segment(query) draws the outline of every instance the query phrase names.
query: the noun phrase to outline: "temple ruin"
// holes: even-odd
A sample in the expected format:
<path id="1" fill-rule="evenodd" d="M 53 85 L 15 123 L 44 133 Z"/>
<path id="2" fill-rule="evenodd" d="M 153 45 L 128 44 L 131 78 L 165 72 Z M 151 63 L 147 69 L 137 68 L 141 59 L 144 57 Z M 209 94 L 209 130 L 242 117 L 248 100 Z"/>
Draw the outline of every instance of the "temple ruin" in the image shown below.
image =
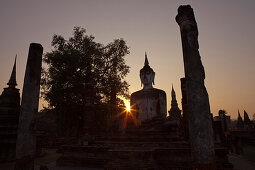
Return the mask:
<path id="1" fill-rule="evenodd" d="M 36 138 L 34 128 L 36 123 L 34 118 L 36 113 L 38 112 L 40 85 L 41 71 L 42 59 L 43 47 L 39 44 L 31 43 L 29 49 L 25 75 L 24 80 L 21 105 L 21 110 L 19 118 L 16 153 L 16 160 L 15 169 L 18 170 L 22 169 L 23 170 L 34 170 L 34 160 L 36 152 Z"/>
<path id="2" fill-rule="evenodd" d="M 177 102 L 175 90 L 172 85 L 171 98 L 171 108 L 167 117 L 166 98 L 166 93 L 162 90 L 153 87 L 154 82 L 155 72 L 149 65 L 147 54 L 145 54 L 145 60 L 143 68 L 140 71 L 140 77 L 143 88 L 131 94 L 131 113 L 127 112 L 125 116 L 132 118 L 129 126 L 104 135 L 97 133 L 94 128 L 93 120 L 95 119 L 94 88 L 91 82 L 92 78 L 88 75 L 88 80 L 85 80 L 86 90 L 85 94 L 87 103 L 84 107 L 84 113 L 81 117 L 79 122 L 80 126 L 77 141 L 64 145 L 58 146 L 58 151 L 61 155 L 56 162 L 56 166 L 83 167 L 89 168 L 112 169 L 206 169 L 233 169 L 232 165 L 228 162 L 227 151 L 224 146 L 216 144 L 212 127 L 212 120 L 210 109 L 209 98 L 204 84 L 205 74 L 201 59 L 199 52 L 198 35 L 198 29 L 193 10 L 189 4 L 178 8 L 178 14 L 176 17 L 176 21 L 180 27 L 181 37 L 182 43 L 185 77 L 181 79 L 182 105 L 183 116 Z M 34 161 L 36 154 L 35 115 L 38 111 L 42 57 L 43 48 L 40 44 L 32 43 L 30 45 L 25 74 L 21 106 L 20 105 L 19 89 L 16 89 L 16 58 L 10 80 L 8 83 L 9 87 L 5 88 L 0 98 L 0 135 L 4 137 L 0 139 L 0 141 L 4 144 L 0 146 L 0 159 L 15 160 L 15 170 L 34 170 Z M 111 105 L 116 107 L 116 88 L 113 83 L 111 87 Z M 249 122 L 248 114 L 245 112 L 245 122 Z M 114 108 L 110 111 L 116 114 L 116 109 Z M 47 167 L 43 166 L 41 167 L 47 169 Z"/>
<path id="3" fill-rule="evenodd" d="M 208 94 L 204 85 L 205 74 L 203 66 L 201 61 L 201 57 L 199 53 L 198 34 L 198 29 L 193 10 L 190 5 L 185 5 L 178 8 L 178 14 L 176 17 L 176 21 L 180 27 L 183 55 L 184 65 L 185 77 L 186 105 L 186 111 L 188 122 L 189 135 L 189 139 L 194 157 L 197 166 L 213 166 L 215 161 L 215 156 L 213 135 L 211 115 Z"/>
<path id="4" fill-rule="evenodd" d="M 17 130 L 20 111 L 20 96 L 19 89 L 16 88 L 17 84 L 16 79 L 16 58 L 15 56 L 15 60 L 10 78 L 8 84 L 7 82 L 8 87 L 4 89 L 0 97 L 0 162 L 14 161 L 15 160 L 16 150 Z"/>
<path id="5" fill-rule="evenodd" d="M 169 115 L 172 119 L 181 120 L 181 111 L 178 106 L 178 103 L 177 103 L 175 90 L 174 89 L 172 84 L 172 89 L 171 94 L 172 98 L 171 103 L 171 107 L 169 111 L 168 110 Z"/>

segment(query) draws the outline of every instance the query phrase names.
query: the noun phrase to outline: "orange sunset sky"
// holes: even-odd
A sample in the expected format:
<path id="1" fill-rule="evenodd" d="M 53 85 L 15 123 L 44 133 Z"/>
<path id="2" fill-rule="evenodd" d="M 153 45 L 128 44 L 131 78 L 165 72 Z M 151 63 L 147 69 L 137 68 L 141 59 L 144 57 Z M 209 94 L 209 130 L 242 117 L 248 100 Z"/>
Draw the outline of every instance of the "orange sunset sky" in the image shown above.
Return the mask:
<path id="1" fill-rule="evenodd" d="M 70 37 L 74 26 L 80 26 L 86 29 L 88 34 L 92 34 L 97 42 L 105 44 L 110 42 L 114 39 L 123 38 L 127 43 L 130 48 L 130 53 L 126 58 L 127 64 L 131 67 L 130 72 L 126 78 L 130 85 L 130 93 L 134 92 L 141 89 L 141 85 L 139 77 L 139 70 L 143 67 L 144 61 L 144 53 L 147 52 L 150 65 L 156 73 L 155 82 L 155 87 L 166 91 L 167 95 L 167 110 L 170 109 L 171 98 L 170 94 L 172 83 L 175 89 L 179 106 L 181 109 L 181 99 L 180 78 L 184 77 L 184 69 L 182 55 L 182 47 L 179 27 L 175 20 L 179 5 L 190 4 L 194 10 L 195 15 L 198 26 L 199 35 L 200 53 L 205 70 L 206 76 L 205 83 L 209 96 L 211 111 L 214 115 L 218 114 L 218 109 L 225 109 L 232 118 L 237 118 L 237 111 L 239 108 L 242 115 L 245 108 L 251 119 L 255 111 L 255 92 L 254 88 L 255 82 L 255 52 L 255 21 L 254 23 L 255 12 L 254 8 L 255 4 L 255 0 L 215 0 L 211 1 L 207 0 L 194 0 L 188 1 L 176 0 L 74 0 L 70 1 L 66 0 L 46 0 L 42 1 L 36 0 L 0 0 L 0 20 L 1 24 L 0 35 L 0 93 L 2 91 L 9 79 L 15 56 L 17 53 L 17 78 L 18 88 L 22 90 L 25 68 L 28 52 L 29 43 L 33 42 L 40 43 L 44 48 L 44 53 L 51 51 L 52 48 L 50 44 L 54 33 L 62 35 L 66 38 Z"/>

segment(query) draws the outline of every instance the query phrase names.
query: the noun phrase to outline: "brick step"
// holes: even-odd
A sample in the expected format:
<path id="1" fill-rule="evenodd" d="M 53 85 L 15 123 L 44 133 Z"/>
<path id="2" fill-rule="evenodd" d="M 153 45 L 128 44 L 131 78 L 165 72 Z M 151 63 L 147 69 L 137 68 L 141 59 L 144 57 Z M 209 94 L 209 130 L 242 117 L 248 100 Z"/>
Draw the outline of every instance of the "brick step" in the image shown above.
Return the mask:
<path id="1" fill-rule="evenodd" d="M 101 141 L 99 142 L 106 141 L 111 141 L 122 142 L 126 141 L 133 142 L 169 142 L 184 141 L 178 137 L 164 137 L 160 136 L 162 137 L 128 137 L 130 138 L 124 137 L 114 137 L 106 139 L 96 140 L 97 142 Z"/>
<path id="2" fill-rule="evenodd" d="M 123 139 L 128 139 L 132 138 L 130 139 L 137 138 L 167 138 L 169 139 L 179 137 L 177 138 L 181 138 L 179 136 L 174 134 L 175 135 L 134 135 L 118 136 L 112 136 L 100 138 L 96 138 L 100 140 L 101 139 L 120 139 L 118 138 Z"/>
<path id="3" fill-rule="evenodd" d="M 126 130 L 125 133 L 127 135 L 137 134 L 138 135 L 165 135 L 178 134 L 181 132 L 177 131 L 166 131 L 150 130 Z"/>
<path id="4" fill-rule="evenodd" d="M 105 169 L 110 170 L 116 170 L 116 169 L 120 170 L 125 169 L 125 170 L 129 169 L 136 170 L 141 169 L 139 170 L 143 169 L 150 170 L 155 170 L 156 168 L 154 166 L 153 161 L 149 161 L 133 160 L 134 161 L 127 160 L 123 160 L 115 159 L 117 160 L 113 160 L 109 162 L 107 162 L 109 163 L 105 165 Z"/>
<path id="5" fill-rule="evenodd" d="M 174 161 L 163 161 L 145 160 L 127 160 L 115 159 L 115 160 L 108 162 L 109 163 L 105 165 L 105 169 L 110 170 L 114 170 L 119 169 L 117 170 L 127 169 L 142 170 L 140 169 L 153 170 L 157 169 L 180 170 L 192 170 L 192 162 L 182 161 L 178 162 Z"/>
<path id="6" fill-rule="evenodd" d="M 184 147 L 189 148 L 190 146 L 187 142 L 183 141 L 179 142 L 173 141 L 174 142 L 165 141 L 157 142 L 157 141 L 152 142 L 146 141 L 114 141 L 97 141 L 93 144 L 98 145 L 102 145 L 112 147 L 120 147 L 124 146 L 133 147 L 140 147 L 145 146 L 152 147 L 156 146 L 167 147 Z"/>
<path id="7" fill-rule="evenodd" d="M 58 151 L 60 153 L 104 153 L 108 151 L 109 147 L 101 146 L 86 146 L 70 145 L 64 145 L 60 147 Z"/>
<path id="8" fill-rule="evenodd" d="M 156 161 L 157 163 L 156 167 L 158 168 L 156 169 L 160 169 L 164 170 L 162 169 L 173 170 L 193 170 L 192 165 L 192 161 L 181 161 L 177 162 L 179 161 L 174 161 L 170 160 L 164 161 L 160 160 L 162 161 Z"/>
<path id="9" fill-rule="evenodd" d="M 70 155 L 70 154 L 68 155 L 63 155 L 56 161 L 56 165 L 59 166 L 73 166 L 80 167 L 97 168 L 103 168 L 104 166 L 108 161 L 109 160 L 105 157 L 101 156 L 93 156 L 92 154 L 88 155 L 84 154 Z"/>
<path id="10" fill-rule="evenodd" d="M 190 148 L 157 148 L 145 147 L 141 148 L 133 147 L 134 148 L 128 147 L 121 147 L 123 148 L 118 148 L 110 149 L 108 152 L 112 160 L 113 159 L 126 159 L 147 160 L 151 159 L 160 160 L 174 160 L 176 161 L 191 160 L 191 153 Z"/>
<path id="11" fill-rule="evenodd" d="M 61 157 L 57 160 L 57 165 L 64 166 L 75 166 L 96 168 L 117 169 L 150 169 L 148 168 L 157 169 L 180 169 L 187 170 L 192 169 L 192 156 L 191 151 L 189 147 L 166 147 L 160 146 L 156 147 L 146 146 L 146 143 L 145 146 L 139 147 L 110 147 L 88 146 L 67 146 L 63 147 L 64 151 Z M 217 147 L 215 150 L 216 155 L 217 169 L 219 170 L 228 169 L 232 169 L 232 165 L 222 158 L 225 156 L 226 149 L 222 147 Z"/>
<path id="12" fill-rule="evenodd" d="M 190 149 L 184 148 L 178 148 L 180 149 L 172 148 L 164 148 L 158 149 L 147 147 L 142 148 L 132 147 L 134 148 L 128 147 L 121 147 L 123 148 L 109 149 L 107 153 L 102 153 L 98 152 L 90 153 L 89 152 L 83 153 L 79 153 L 73 152 L 75 153 L 65 152 L 57 161 L 57 166 L 75 166 L 97 168 L 104 168 L 109 169 L 113 168 L 122 169 L 147 169 L 152 168 L 156 165 L 164 169 L 169 167 L 174 168 L 184 168 L 191 163 Z M 94 148 L 87 147 L 91 149 Z"/>
<path id="13" fill-rule="evenodd" d="M 141 140 L 146 139 L 168 139 L 166 140 L 176 139 L 183 140 L 183 138 L 182 138 L 177 135 L 170 135 L 172 136 L 166 135 L 151 135 L 145 136 L 134 135 L 130 136 L 116 136 L 100 137 L 96 138 L 95 141 L 100 141 L 113 140 L 111 141 L 118 140 L 126 140 L 128 141 L 136 139 L 138 140 L 141 139 Z"/>

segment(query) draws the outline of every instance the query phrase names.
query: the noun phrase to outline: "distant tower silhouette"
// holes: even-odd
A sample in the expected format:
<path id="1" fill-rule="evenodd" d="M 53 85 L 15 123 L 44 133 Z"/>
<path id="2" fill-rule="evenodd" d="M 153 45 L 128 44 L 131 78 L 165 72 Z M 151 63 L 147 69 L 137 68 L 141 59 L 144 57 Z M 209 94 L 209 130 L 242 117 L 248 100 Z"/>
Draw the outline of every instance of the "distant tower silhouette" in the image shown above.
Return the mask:
<path id="1" fill-rule="evenodd" d="M 171 93 L 172 99 L 171 104 L 171 108 L 168 112 L 170 117 L 174 119 L 180 119 L 181 117 L 181 111 L 178 106 L 178 104 L 176 98 L 176 94 L 174 90 L 173 86 L 172 84 L 172 89 Z"/>
<path id="2" fill-rule="evenodd" d="M 239 111 L 239 108 L 238 110 L 238 114 L 237 127 L 239 128 L 243 128 L 244 127 L 244 123 Z"/>
<path id="3" fill-rule="evenodd" d="M 1 145 L 0 146 L 0 162 L 3 161 L 10 161 L 15 160 L 17 132 L 18 123 L 20 110 L 20 96 L 19 89 L 16 88 L 17 84 L 16 79 L 16 58 L 15 56 L 15 60 L 10 78 L 8 84 L 7 82 L 8 87 L 4 89 L 0 97 L 0 131 L 4 134 L 1 134 L 0 141 Z"/>
<path id="4" fill-rule="evenodd" d="M 16 88 L 17 84 L 16 79 L 16 56 L 15 59 L 11 75 L 9 80 L 7 84 L 10 87 L 5 88 L 0 97 L 0 107 L 15 107 L 20 106 L 20 98 L 19 89 Z"/>
<path id="5" fill-rule="evenodd" d="M 249 124 L 250 123 L 250 119 L 246 111 L 244 109 L 244 124 Z"/>
<path id="6" fill-rule="evenodd" d="M 16 62 L 17 54 L 15 57 L 15 61 L 13 67 L 13 68 L 9 82 L 6 84 L 10 86 L 8 87 L 12 87 L 12 88 L 17 86 L 16 77 Z"/>
<path id="7" fill-rule="evenodd" d="M 244 126 L 247 130 L 248 127 L 248 129 L 252 127 L 250 126 L 254 126 L 251 124 L 253 124 L 250 119 L 246 111 L 244 109 Z"/>

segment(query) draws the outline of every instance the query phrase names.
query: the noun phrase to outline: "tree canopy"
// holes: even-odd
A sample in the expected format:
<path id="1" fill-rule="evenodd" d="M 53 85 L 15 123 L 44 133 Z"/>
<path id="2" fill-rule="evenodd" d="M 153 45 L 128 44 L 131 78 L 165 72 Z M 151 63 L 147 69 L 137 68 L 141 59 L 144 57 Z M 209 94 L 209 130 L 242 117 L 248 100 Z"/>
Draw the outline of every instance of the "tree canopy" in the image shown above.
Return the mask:
<path id="1" fill-rule="evenodd" d="M 67 41 L 62 35 L 54 35 L 51 43 L 53 50 L 45 54 L 43 60 L 46 65 L 42 74 L 42 95 L 49 104 L 49 108 L 56 110 L 62 114 L 69 113 L 73 116 L 76 114 L 80 114 L 83 110 L 83 106 L 86 105 L 86 95 L 88 84 L 92 85 L 94 90 L 94 104 L 105 104 L 109 102 L 111 98 L 112 85 L 115 87 L 117 96 L 121 96 L 125 98 L 129 97 L 128 89 L 129 85 L 124 79 L 129 72 L 129 66 L 126 66 L 125 57 L 129 52 L 129 48 L 123 39 L 116 39 L 106 45 L 104 45 L 95 41 L 95 37 L 86 34 L 86 29 L 79 27 L 74 27 L 72 36 Z"/>

